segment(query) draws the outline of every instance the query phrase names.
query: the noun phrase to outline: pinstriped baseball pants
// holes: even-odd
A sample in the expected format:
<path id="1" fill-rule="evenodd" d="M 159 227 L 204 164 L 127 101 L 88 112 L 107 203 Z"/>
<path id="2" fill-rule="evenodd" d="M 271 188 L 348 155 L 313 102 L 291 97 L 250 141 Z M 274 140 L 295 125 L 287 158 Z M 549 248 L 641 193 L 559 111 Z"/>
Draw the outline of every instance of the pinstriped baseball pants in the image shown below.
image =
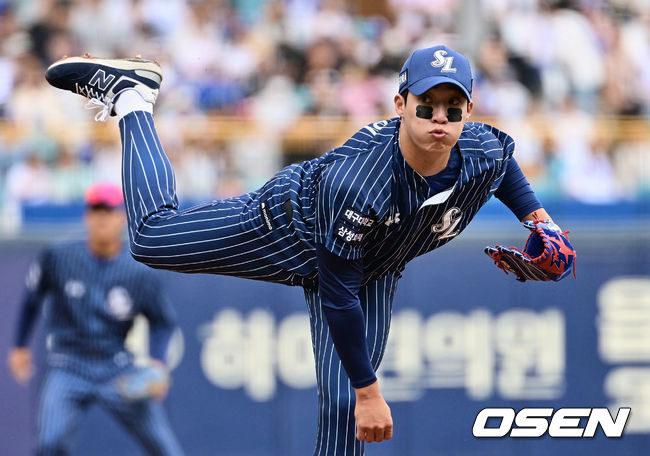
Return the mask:
<path id="1" fill-rule="evenodd" d="M 305 289 L 305 295 L 309 311 L 313 349 L 315 357 L 319 402 L 318 428 L 314 456 L 360 456 L 364 454 L 364 442 L 356 440 L 356 429 L 354 417 L 355 393 L 334 347 L 322 309 L 318 289 Z M 359 297 L 365 317 L 367 343 L 373 367 L 377 371 L 385 350 L 390 326 L 392 303 L 398 280 L 397 274 L 383 277 L 362 287 Z"/>

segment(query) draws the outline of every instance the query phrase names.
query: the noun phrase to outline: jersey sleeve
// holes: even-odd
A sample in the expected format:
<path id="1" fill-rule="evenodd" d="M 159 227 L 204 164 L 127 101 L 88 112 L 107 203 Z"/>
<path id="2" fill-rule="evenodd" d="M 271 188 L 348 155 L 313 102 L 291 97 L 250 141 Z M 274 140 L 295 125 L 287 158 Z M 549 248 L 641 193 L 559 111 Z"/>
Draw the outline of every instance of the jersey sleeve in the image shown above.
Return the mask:
<path id="1" fill-rule="evenodd" d="M 361 260 L 346 260 L 328 251 L 320 244 L 316 244 L 319 275 L 319 291 L 321 299 L 323 313 L 327 321 L 330 334 L 338 355 L 347 373 L 353 387 L 360 388 L 372 384 L 376 379 L 375 373 L 370 360 L 365 333 L 365 319 L 358 296 L 363 277 L 363 266 Z"/>
<path id="2" fill-rule="evenodd" d="M 30 266 L 25 279 L 25 289 L 18 316 L 13 342 L 15 347 L 23 347 L 27 345 L 28 341 L 44 300 L 50 288 L 49 272 L 50 270 L 51 254 L 51 250 L 45 250 L 39 256 Z"/>
<path id="3" fill-rule="evenodd" d="M 366 156 L 347 157 L 327 166 L 323 173 L 317 187 L 315 227 L 315 243 L 324 245 L 327 250 L 336 255 L 348 260 L 356 260 L 362 257 L 362 250 L 363 242 L 367 233 L 373 229 L 377 223 L 378 216 L 375 204 L 377 190 L 375 186 L 376 180 L 372 176 L 371 167 L 372 163 Z"/>
<path id="4" fill-rule="evenodd" d="M 146 290 L 143 296 L 141 306 L 142 312 L 149 322 L 150 356 L 155 359 L 166 362 L 166 356 L 167 348 L 175 327 L 175 313 L 170 300 L 164 290 L 162 282 L 158 275 L 152 271 L 148 271 L 143 281 L 146 285 Z"/>
<path id="5" fill-rule="evenodd" d="M 511 136 L 504 132 L 490 125 L 484 124 L 485 128 L 501 143 L 503 150 L 503 157 L 506 162 L 511 159 L 515 150 L 515 141 Z"/>
<path id="6" fill-rule="evenodd" d="M 480 143 L 487 158 L 497 160 L 500 164 L 500 172 L 497 178 L 492 182 L 488 199 L 496 193 L 504 180 L 507 176 L 508 171 L 512 172 L 514 168 L 509 166 L 509 163 L 514 160 L 513 154 L 515 149 L 515 141 L 510 135 L 488 124 L 476 123 L 471 123 L 472 127 L 470 128 Z"/>
<path id="7" fill-rule="evenodd" d="M 494 195 L 505 204 L 515 215 L 520 220 L 532 212 L 542 207 L 541 203 L 533 191 L 531 186 L 513 156 L 507 163 L 504 177 L 499 187 Z"/>
<path id="8" fill-rule="evenodd" d="M 485 125 L 501 144 L 503 151 L 503 171 L 500 177 L 494 184 L 491 193 L 506 205 L 515 215 L 520 220 L 535 210 L 541 208 L 542 204 L 537 197 L 514 157 L 515 147 L 515 142 L 513 138 L 506 133 L 494 127 Z"/>

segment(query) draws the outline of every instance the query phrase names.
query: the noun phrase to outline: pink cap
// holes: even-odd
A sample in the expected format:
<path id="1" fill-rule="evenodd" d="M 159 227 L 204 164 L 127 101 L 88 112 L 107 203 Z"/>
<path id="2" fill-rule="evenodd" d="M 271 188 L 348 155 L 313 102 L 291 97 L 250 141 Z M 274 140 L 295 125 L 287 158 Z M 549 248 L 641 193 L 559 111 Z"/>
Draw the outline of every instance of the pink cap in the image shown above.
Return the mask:
<path id="1" fill-rule="evenodd" d="M 87 206 L 104 206 L 110 208 L 117 208 L 122 206 L 124 201 L 121 187 L 115 184 L 106 182 L 104 183 L 99 183 L 92 185 L 86 190 L 84 198 Z"/>

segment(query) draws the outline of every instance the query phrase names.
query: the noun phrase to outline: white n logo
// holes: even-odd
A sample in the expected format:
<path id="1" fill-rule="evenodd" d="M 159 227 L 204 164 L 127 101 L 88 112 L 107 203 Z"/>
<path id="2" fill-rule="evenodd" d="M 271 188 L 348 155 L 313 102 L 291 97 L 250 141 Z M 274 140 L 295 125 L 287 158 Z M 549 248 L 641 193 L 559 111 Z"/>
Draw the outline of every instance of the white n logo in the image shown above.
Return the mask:
<path id="1" fill-rule="evenodd" d="M 460 233 L 454 230 L 462 218 L 460 209 L 456 207 L 451 207 L 443 216 L 442 222 L 438 224 L 432 225 L 431 230 L 435 233 L 442 233 L 437 238 L 437 240 L 454 237 Z"/>
<path id="2" fill-rule="evenodd" d="M 93 76 L 89 81 L 89 85 L 98 87 L 99 90 L 105 90 L 111 83 L 115 79 L 115 75 L 109 74 L 108 77 L 103 70 L 99 69 Z"/>
<path id="3" fill-rule="evenodd" d="M 434 54 L 435 60 L 431 62 L 431 65 L 436 68 L 442 68 L 440 72 L 449 72 L 454 73 L 458 70 L 451 66 L 453 62 L 454 58 L 453 56 L 445 57 L 447 55 L 447 51 L 443 50 L 437 50 Z"/>

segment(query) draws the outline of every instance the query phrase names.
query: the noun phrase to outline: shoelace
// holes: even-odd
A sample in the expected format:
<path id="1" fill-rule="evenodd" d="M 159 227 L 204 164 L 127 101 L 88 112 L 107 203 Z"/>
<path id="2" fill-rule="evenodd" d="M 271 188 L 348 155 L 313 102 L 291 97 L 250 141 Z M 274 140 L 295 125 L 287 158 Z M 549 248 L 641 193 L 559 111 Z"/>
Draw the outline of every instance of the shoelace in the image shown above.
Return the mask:
<path id="1" fill-rule="evenodd" d="M 97 98 L 91 98 L 85 106 L 85 109 L 90 110 L 101 108 L 101 110 L 95 114 L 95 121 L 105 122 L 112 110 L 114 105 L 111 101 L 102 101 Z"/>

